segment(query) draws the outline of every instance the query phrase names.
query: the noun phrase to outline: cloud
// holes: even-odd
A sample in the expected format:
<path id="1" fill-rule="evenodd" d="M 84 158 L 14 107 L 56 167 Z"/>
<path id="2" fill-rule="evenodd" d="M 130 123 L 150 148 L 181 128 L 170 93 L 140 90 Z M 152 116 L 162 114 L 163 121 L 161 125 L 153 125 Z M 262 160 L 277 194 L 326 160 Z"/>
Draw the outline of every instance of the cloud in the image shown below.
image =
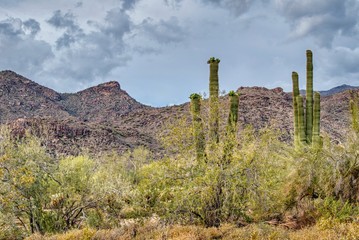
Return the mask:
<path id="1" fill-rule="evenodd" d="M 102 22 L 94 21 L 88 22 L 93 29 L 89 32 L 84 32 L 76 23 L 76 17 L 71 13 L 63 13 L 57 10 L 48 22 L 55 28 L 65 29 L 65 33 L 56 41 L 57 46 L 56 59 L 48 66 L 48 70 L 46 74 L 51 75 L 53 72 L 57 74 L 56 78 L 61 78 L 68 82 L 75 82 L 78 84 L 87 84 L 106 77 L 113 69 L 125 65 L 129 58 L 124 52 L 125 48 L 124 37 L 130 30 L 131 21 L 128 15 L 121 8 L 114 8 L 108 11 Z"/>
<path id="2" fill-rule="evenodd" d="M 81 8 L 83 6 L 83 2 L 78 2 L 75 4 L 75 8 Z"/>
<path id="3" fill-rule="evenodd" d="M 33 73 L 41 71 L 45 63 L 54 56 L 52 52 L 51 47 L 48 43 L 35 39 L 35 35 L 40 31 L 40 25 L 36 20 L 32 19 L 24 21 L 18 18 L 10 18 L 0 21 L 0 50 L 3 57 L 0 60 L 0 69 L 9 69 L 22 72 Z"/>
<path id="4" fill-rule="evenodd" d="M 251 7 L 257 0 L 201 0 L 205 3 L 213 4 L 216 6 L 217 6 L 230 10 L 235 16 L 239 16 L 243 14 L 248 11 Z"/>
<path id="5" fill-rule="evenodd" d="M 160 19 L 162 20 L 157 21 L 151 18 L 145 19 L 138 27 L 140 30 L 141 34 L 143 34 L 151 40 L 157 43 L 162 44 L 166 44 L 180 42 L 186 37 L 185 30 L 181 27 L 177 18 L 172 16 L 170 19 L 166 20 Z"/>
<path id="6" fill-rule="evenodd" d="M 301 38 L 310 36 L 314 37 L 320 46 L 330 48 L 335 37 L 339 35 L 348 35 L 357 34 L 357 22 L 359 19 L 357 13 L 359 10 L 359 3 L 355 0 L 319 0 L 315 1 L 307 0 L 275 0 L 275 6 L 281 15 L 284 16 L 291 26 L 292 31 L 291 35 L 291 39 Z"/>
<path id="7" fill-rule="evenodd" d="M 123 0 L 122 3 L 122 9 L 124 10 L 128 10 L 134 8 L 135 4 L 140 0 Z"/>
<path id="8" fill-rule="evenodd" d="M 65 13 L 63 14 L 61 10 L 58 10 L 53 13 L 53 16 L 46 22 L 48 23 L 54 27 L 58 29 L 65 29 L 65 31 L 63 35 L 56 41 L 56 48 L 59 49 L 69 47 L 78 40 L 84 37 L 83 29 L 79 26 L 76 22 L 75 16 L 70 12 Z"/>
<path id="9" fill-rule="evenodd" d="M 0 2 L 0 6 L 4 7 L 15 6 L 22 2 L 26 1 L 24 0 L 1 0 Z"/>
<path id="10" fill-rule="evenodd" d="M 74 29 L 78 28 L 78 27 L 75 23 L 75 16 L 70 12 L 63 14 L 61 10 L 58 10 L 54 12 L 52 17 L 48 20 L 47 21 L 48 23 L 57 28 Z"/>
<path id="11" fill-rule="evenodd" d="M 329 74 L 332 76 L 344 76 L 350 74 L 356 74 L 358 78 L 359 76 L 359 71 L 358 67 L 359 57 L 359 48 L 349 49 L 351 48 L 343 47 L 337 47 L 332 51 L 327 53 L 326 57 L 329 59 L 327 69 L 330 69 Z"/>
<path id="12" fill-rule="evenodd" d="M 30 34 L 34 36 L 39 32 L 40 32 L 41 28 L 40 27 L 40 23 L 38 22 L 34 19 L 28 19 L 27 21 L 23 22 L 24 31 L 27 32 L 28 30 Z"/>

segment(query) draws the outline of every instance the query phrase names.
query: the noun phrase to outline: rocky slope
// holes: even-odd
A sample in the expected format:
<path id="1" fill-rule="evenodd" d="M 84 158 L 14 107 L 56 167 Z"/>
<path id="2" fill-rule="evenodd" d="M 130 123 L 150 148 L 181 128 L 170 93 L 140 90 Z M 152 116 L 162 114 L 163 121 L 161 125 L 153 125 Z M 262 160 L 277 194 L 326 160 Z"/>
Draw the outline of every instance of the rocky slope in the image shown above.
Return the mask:
<path id="1" fill-rule="evenodd" d="M 175 122 L 176 118 L 186 117 L 190 119 L 188 102 L 178 106 L 155 108 L 143 105 L 132 98 L 123 90 L 117 82 L 108 82 L 76 93 L 62 94 L 40 85 L 11 71 L 1 71 L 0 76 L 0 122 L 9 124 L 16 133 L 23 134 L 26 129 L 31 129 L 34 133 L 43 137 L 45 143 L 54 153 L 76 154 L 84 150 L 94 153 L 113 151 L 122 152 L 140 146 L 148 147 L 156 153 L 161 154 L 161 145 L 156 136 L 162 131 L 165 122 Z M 249 123 L 257 129 L 269 125 L 281 129 L 284 134 L 283 140 L 290 141 L 292 129 L 292 94 L 284 92 L 281 88 L 269 89 L 258 87 L 242 87 L 237 90 L 240 94 L 240 102 L 239 119 L 241 128 Z M 350 97 L 349 92 L 340 92 L 322 97 L 322 113 L 321 117 L 322 123 L 322 129 L 335 139 L 342 139 L 345 134 L 345 130 L 349 124 L 348 102 Z M 221 98 L 223 120 L 226 119 L 227 111 L 227 96 Z M 206 101 L 202 112 L 206 113 Z"/>

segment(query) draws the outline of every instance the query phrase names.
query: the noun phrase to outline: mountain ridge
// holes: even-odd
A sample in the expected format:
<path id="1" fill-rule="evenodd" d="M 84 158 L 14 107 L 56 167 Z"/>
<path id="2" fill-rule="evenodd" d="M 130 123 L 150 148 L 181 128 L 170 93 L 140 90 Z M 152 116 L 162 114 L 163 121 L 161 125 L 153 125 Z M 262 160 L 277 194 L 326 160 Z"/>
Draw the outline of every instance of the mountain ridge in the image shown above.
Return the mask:
<path id="1" fill-rule="evenodd" d="M 174 106 L 157 108 L 145 105 L 138 102 L 122 89 L 119 83 L 115 81 L 106 82 L 74 93 L 59 93 L 11 71 L 1 71 L 0 76 L 0 122 L 9 124 L 16 131 L 21 133 L 28 129 L 45 138 L 46 145 L 50 147 L 54 152 L 64 154 L 76 154 L 85 149 L 90 152 L 96 153 L 114 151 L 121 152 L 141 146 L 144 146 L 161 155 L 162 146 L 158 136 L 167 122 L 175 123 L 176 119 L 185 117 L 190 122 L 189 102 Z M 239 126 L 243 127 L 249 124 L 258 129 L 273 124 L 284 133 L 284 141 L 290 141 L 292 130 L 292 98 L 291 93 L 284 92 L 282 88 L 269 89 L 261 87 L 241 87 L 236 90 L 240 92 Z M 350 124 L 348 106 L 350 95 L 346 90 L 348 85 L 335 87 L 327 91 L 333 93 L 322 96 L 322 129 L 335 139 L 341 139 L 345 134 L 345 128 Z M 224 95 L 221 99 L 223 119 L 226 119 L 226 106 L 228 97 Z M 357 87 L 352 88 L 358 91 Z M 206 106 L 206 99 L 203 106 Z"/>

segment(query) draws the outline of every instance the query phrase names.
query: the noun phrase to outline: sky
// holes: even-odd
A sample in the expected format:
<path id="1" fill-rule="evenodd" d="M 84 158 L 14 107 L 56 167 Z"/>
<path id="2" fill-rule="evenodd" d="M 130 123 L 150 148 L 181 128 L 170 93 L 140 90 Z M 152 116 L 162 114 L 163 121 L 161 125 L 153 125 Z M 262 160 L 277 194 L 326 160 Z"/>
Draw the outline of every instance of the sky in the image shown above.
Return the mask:
<path id="1" fill-rule="evenodd" d="M 118 81 L 122 88 L 138 101 L 151 106 L 165 106 L 187 102 L 191 93 L 208 93 L 209 66 L 206 61 L 211 57 L 221 58 L 219 73 L 220 89 L 227 92 L 243 86 L 260 86 L 268 88 L 282 87 L 286 91 L 291 91 L 291 73 L 296 70 L 299 74 L 300 87 L 305 88 L 306 49 L 313 50 L 314 90 L 326 90 L 342 84 L 359 85 L 359 0 L 100 0 L 0 0 L 0 70 L 12 70 L 36 82 L 59 92 L 76 92 L 101 83 L 111 81 Z"/>

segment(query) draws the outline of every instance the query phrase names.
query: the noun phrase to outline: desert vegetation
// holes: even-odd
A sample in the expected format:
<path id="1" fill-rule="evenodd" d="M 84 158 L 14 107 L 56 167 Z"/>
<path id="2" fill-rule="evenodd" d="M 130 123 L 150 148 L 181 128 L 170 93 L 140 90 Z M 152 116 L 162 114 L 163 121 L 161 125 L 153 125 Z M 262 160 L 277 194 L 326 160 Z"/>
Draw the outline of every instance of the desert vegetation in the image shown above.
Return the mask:
<path id="1" fill-rule="evenodd" d="M 157 158 L 147 149 L 140 147 L 120 155 L 114 152 L 97 156 L 84 153 L 76 156 L 49 155 L 40 138 L 30 135 L 18 136 L 6 127 L 1 127 L 0 156 L 0 239 L 211 239 L 359 239 L 359 149 L 358 98 L 354 92 L 350 103 L 352 126 L 348 126 L 346 139 L 340 143 L 332 141 L 325 133 L 320 131 L 320 94 L 313 92 L 313 75 L 312 52 L 307 50 L 307 89 L 305 106 L 299 93 L 298 74 L 293 71 L 293 120 L 294 130 L 292 143 L 281 141 L 281 132 L 271 125 L 258 130 L 250 126 L 238 126 L 239 92 L 229 91 L 227 104 L 219 104 L 219 59 L 209 58 L 209 100 L 203 100 L 201 95 L 195 93 L 190 96 L 190 115 L 167 124 L 159 138 L 167 152 L 161 158 Z"/>

